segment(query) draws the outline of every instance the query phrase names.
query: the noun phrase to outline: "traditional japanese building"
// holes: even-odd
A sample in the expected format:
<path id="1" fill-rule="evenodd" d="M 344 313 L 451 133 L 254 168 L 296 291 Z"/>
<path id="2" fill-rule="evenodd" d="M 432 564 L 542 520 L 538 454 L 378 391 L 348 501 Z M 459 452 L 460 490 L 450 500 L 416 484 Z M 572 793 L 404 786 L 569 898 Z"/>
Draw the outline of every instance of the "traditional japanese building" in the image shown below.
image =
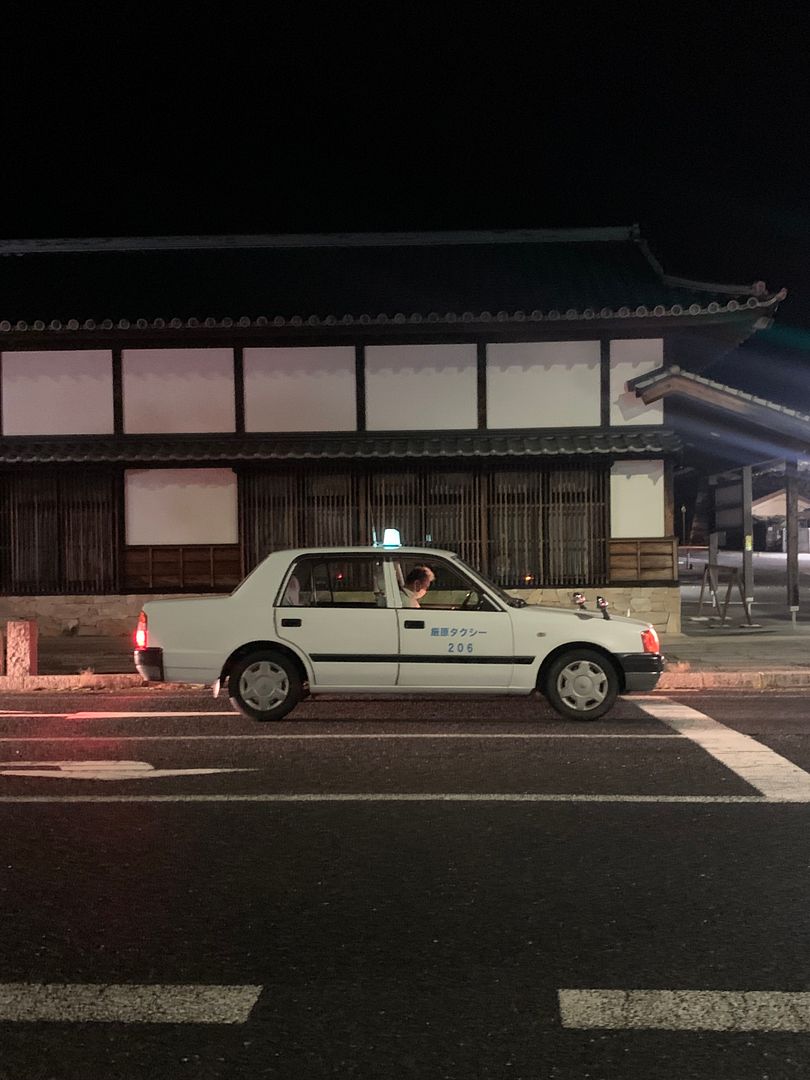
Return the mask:
<path id="1" fill-rule="evenodd" d="M 188 237 L 0 242 L 0 618 L 36 617 L 43 633 L 129 630 L 145 595 L 228 591 L 270 550 L 292 546 L 364 544 L 387 527 L 398 527 L 405 543 L 454 549 L 501 584 L 534 600 L 568 604 L 574 588 L 603 594 L 617 610 L 650 619 L 663 631 L 680 629 L 672 474 L 683 444 L 667 419 L 668 401 L 635 392 L 644 376 L 673 367 L 695 373 L 769 323 L 784 293 L 751 286 L 707 284 L 666 275 L 635 227 L 576 230 L 298 236 Z"/>

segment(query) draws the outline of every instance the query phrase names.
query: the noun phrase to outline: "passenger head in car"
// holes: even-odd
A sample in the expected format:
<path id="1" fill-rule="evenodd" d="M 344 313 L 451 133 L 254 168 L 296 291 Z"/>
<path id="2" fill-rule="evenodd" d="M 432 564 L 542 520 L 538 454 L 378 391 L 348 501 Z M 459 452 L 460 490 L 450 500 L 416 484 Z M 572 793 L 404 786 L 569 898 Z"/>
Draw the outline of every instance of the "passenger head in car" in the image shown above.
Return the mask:
<path id="1" fill-rule="evenodd" d="M 417 608 L 421 605 L 419 601 L 427 592 L 435 578 L 433 571 L 425 565 L 420 565 L 412 568 L 405 577 L 403 585 L 400 590 L 402 606 Z"/>

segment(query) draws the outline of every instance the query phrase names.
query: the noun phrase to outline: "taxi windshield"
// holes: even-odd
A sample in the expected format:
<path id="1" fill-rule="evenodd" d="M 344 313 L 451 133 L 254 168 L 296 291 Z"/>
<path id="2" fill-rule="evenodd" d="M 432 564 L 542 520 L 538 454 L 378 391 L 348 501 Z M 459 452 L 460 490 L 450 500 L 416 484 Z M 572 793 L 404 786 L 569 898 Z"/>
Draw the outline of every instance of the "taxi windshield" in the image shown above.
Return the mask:
<path id="1" fill-rule="evenodd" d="M 516 608 L 521 608 L 527 605 L 527 601 L 520 597 L 513 596 L 496 583 L 492 581 L 478 570 L 471 567 L 460 557 L 456 556 L 455 561 L 468 572 L 479 579 L 483 583 L 502 600 L 510 606 Z"/>

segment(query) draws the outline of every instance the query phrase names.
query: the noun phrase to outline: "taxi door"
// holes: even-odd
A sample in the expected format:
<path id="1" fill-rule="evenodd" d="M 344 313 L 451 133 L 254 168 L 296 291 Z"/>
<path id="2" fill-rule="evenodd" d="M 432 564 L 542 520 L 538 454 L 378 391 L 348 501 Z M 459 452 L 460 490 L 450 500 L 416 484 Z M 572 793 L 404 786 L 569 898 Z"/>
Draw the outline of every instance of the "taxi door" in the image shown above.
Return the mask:
<path id="1" fill-rule="evenodd" d="M 292 569 L 275 612 L 277 637 L 294 645 L 308 657 L 313 673 L 313 684 L 320 689 L 329 687 L 363 689 L 395 686 L 398 667 L 398 628 L 395 608 L 389 607 L 382 558 L 369 555 L 342 555 L 338 553 L 301 557 Z"/>
<path id="2" fill-rule="evenodd" d="M 399 606 L 396 611 L 399 628 L 399 686 L 427 687 L 438 690 L 507 687 L 511 684 L 515 659 L 511 616 L 507 611 L 500 610 L 473 579 L 467 577 L 460 570 L 441 559 L 428 559 L 429 564 L 435 575 L 435 581 L 419 602 L 419 608 Z M 400 605 L 406 603 L 401 593 Z"/>

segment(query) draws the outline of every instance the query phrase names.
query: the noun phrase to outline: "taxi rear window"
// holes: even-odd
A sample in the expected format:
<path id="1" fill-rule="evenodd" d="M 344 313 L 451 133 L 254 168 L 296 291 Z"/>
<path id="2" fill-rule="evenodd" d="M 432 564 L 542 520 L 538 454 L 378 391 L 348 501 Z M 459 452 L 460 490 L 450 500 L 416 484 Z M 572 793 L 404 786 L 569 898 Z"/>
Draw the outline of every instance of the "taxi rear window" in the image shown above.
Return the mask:
<path id="1" fill-rule="evenodd" d="M 342 608 L 369 608 L 386 606 L 386 601 L 382 561 L 373 557 L 338 558 L 308 558 L 299 560 L 294 567 L 282 600 L 282 606 L 337 607 Z"/>

